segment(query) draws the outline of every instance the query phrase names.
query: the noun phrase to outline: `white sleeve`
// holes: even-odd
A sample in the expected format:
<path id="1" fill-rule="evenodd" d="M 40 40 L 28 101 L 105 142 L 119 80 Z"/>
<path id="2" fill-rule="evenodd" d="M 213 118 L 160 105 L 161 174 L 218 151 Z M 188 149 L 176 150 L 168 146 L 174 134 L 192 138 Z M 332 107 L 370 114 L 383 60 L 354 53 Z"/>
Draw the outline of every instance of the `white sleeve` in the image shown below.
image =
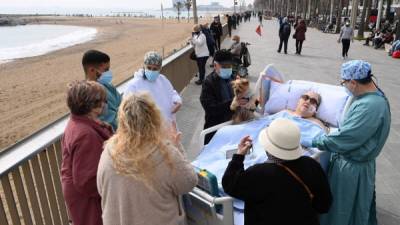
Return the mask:
<path id="1" fill-rule="evenodd" d="M 197 37 L 192 39 L 192 44 L 200 46 L 203 46 L 206 42 L 206 38 L 204 34 L 201 34 Z"/>
<path id="2" fill-rule="evenodd" d="M 123 96 L 124 97 L 126 97 L 130 95 L 131 94 L 135 93 L 137 90 L 136 86 L 136 82 L 132 81 L 129 85 L 128 83 L 128 86 L 126 90 L 124 91 Z"/>
<path id="3" fill-rule="evenodd" d="M 165 77 L 165 81 L 168 89 L 167 91 L 170 95 L 174 103 L 175 102 L 182 104 L 182 99 L 178 92 L 176 91 L 169 80 Z"/>

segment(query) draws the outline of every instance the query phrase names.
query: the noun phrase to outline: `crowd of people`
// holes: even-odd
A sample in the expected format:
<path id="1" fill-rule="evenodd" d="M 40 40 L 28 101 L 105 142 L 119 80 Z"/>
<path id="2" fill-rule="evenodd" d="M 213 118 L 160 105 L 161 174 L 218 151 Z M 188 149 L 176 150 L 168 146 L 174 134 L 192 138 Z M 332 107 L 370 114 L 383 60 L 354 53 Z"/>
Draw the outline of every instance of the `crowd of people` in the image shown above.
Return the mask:
<path id="1" fill-rule="evenodd" d="M 197 185 L 198 178 L 194 169 L 188 160 L 181 142 L 181 135 L 176 123 L 176 112 L 182 107 L 182 99 L 166 76 L 160 73 L 162 66 L 162 58 L 159 53 L 152 51 L 145 54 L 142 67 L 135 73 L 122 97 L 112 84 L 111 59 L 106 53 L 91 49 L 83 55 L 82 64 L 86 79 L 72 82 L 68 87 L 67 102 L 71 115 L 62 138 L 62 188 L 71 220 L 73 225 L 172 224 L 185 224 L 185 214 L 181 197 Z M 390 111 L 389 104 L 384 94 L 374 82 L 371 65 L 365 61 L 353 60 L 343 64 L 341 74 L 342 84 L 347 92 L 355 98 L 339 130 L 316 137 L 310 142 L 301 141 L 299 127 L 288 119 L 277 119 L 260 133 L 259 139 L 268 157 L 267 162 L 244 169 L 243 161 L 252 145 L 252 140 L 248 135 L 240 141 L 237 152 L 229 163 L 222 181 L 222 185 L 226 193 L 245 202 L 245 224 L 329 224 L 333 225 L 352 224 L 376 224 L 375 197 L 375 167 L 376 159 L 383 147 L 390 129 Z M 205 112 L 204 129 L 230 120 L 234 112 L 230 109 L 235 96 L 238 105 L 244 107 L 250 100 L 248 95 L 236 95 L 231 82 L 238 78 L 233 76 L 232 69 L 235 51 L 220 49 L 221 26 L 217 16 L 209 28 L 207 24 L 194 26 L 191 41 L 194 46 L 196 58 L 199 68 L 199 83 L 202 87 L 199 101 Z M 323 127 L 323 123 L 315 118 L 315 114 L 322 100 L 318 93 L 308 92 L 302 95 L 297 109 L 287 113 L 311 120 Z M 302 147 L 314 147 L 332 153 L 331 163 L 327 176 L 315 160 L 301 155 Z M 296 52 L 301 54 L 306 28 L 300 19 L 295 26 Z M 213 71 L 205 77 L 205 63 L 210 56 L 207 35 L 214 39 Z M 280 39 L 286 45 L 283 51 L 287 52 L 287 34 Z M 205 145 L 211 140 L 214 133 L 205 136 Z M 241 15 L 233 15 L 237 25 L 241 20 Z M 288 21 L 283 19 L 279 29 L 283 30 Z M 240 37 L 234 36 L 235 41 L 240 41 Z"/>
<path id="2" fill-rule="evenodd" d="M 389 21 L 385 21 L 382 26 L 382 29 L 376 29 L 374 28 L 366 39 L 364 45 L 366 46 L 370 46 L 370 42 L 375 49 L 379 49 L 385 47 L 385 44 L 391 45 L 392 47 L 389 51 L 389 56 L 393 56 L 393 58 L 400 58 L 400 47 L 398 47 L 399 40 L 395 41 L 395 28 L 390 25 Z M 398 51 L 398 53 L 394 52 Z"/>
<path id="3" fill-rule="evenodd" d="M 194 46 L 194 51 L 191 58 L 196 61 L 198 68 L 198 75 L 199 79 L 194 83 L 198 85 L 203 84 L 205 78 L 206 64 L 209 58 L 214 58 L 215 52 L 221 49 L 221 39 L 223 35 L 223 30 L 220 16 L 215 16 L 213 22 L 209 25 L 208 23 L 196 25 L 193 28 L 192 35 L 187 42 Z M 250 21 L 251 15 L 252 15 L 250 11 L 242 13 L 235 13 L 231 15 L 227 14 L 225 15 L 225 19 L 227 22 L 228 33 L 229 37 L 232 37 L 232 29 L 237 29 L 240 23 Z M 240 58 L 240 54 L 242 49 L 242 46 L 240 42 L 240 39 L 237 35 L 232 38 L 233 43 L 238 45 L 230 49 L 234 51 L 234 54 Z"/>

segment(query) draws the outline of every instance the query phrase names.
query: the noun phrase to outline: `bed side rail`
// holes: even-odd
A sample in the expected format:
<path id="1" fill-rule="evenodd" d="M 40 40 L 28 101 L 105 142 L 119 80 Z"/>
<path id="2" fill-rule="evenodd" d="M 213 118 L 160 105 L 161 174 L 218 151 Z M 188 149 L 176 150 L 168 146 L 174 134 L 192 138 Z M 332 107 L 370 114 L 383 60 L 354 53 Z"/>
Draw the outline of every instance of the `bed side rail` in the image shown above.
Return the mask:
<path id="1" fill-rule="evenodd" d="M 233 198 L 229 197 L 215 197 L 210 195 L 206 192 L 196 187 L 190 192 L 184 196 L 184 200 L 186 213 L 187 223 L 189 225 L 233 225 Z M 217 209 L 217 205 L 222 205 L 222 210 Z"/>

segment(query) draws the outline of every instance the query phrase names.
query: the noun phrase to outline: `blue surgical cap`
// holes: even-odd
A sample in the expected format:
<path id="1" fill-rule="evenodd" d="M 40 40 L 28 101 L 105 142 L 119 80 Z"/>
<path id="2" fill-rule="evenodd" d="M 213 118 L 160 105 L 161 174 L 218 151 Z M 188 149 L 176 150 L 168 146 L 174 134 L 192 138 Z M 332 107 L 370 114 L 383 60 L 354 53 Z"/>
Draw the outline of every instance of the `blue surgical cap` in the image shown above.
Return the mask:
<path id="1" fill-rule="evenodd" d="M 370 63 L 367 62 L 362 60 L 352 60 L 348 62 L 347 62 L 342 65 L 341 72 L 341 76 L 343 80 L 358 80 L 366 78 L 371 74 L 371 67 Z"/>
<path id="2" fill-rule="evenodd" d="M 154 51 L 149 51 L 151 52 L 147 52 L 144 57 L 144 64 L 147 65 L 162 65 L 162 58 L 160 54 Z"/>

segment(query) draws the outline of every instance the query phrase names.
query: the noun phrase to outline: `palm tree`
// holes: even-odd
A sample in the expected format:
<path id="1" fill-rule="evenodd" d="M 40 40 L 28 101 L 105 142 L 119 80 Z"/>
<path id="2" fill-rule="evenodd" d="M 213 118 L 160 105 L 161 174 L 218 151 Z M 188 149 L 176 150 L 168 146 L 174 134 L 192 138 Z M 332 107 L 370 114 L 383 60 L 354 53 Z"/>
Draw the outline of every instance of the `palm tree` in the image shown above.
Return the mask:
<path id="1" fill-rule="evenodd" d="M 181 10 L 183 6 L 182 2 L 181 1 L 177 1 L 174 5 L 174 6 L 177 10 L 178 17 L 178 21 L 180 21 L 180 18 Z"/>
<path id="2" fill-rule="evenodd" d="M 389 17 L 391 10 L 392 0 L 387 0 L 386 3 L 387 3 L 386 10 L 386 20 L 388 20 L 390 16 Z"/>
<path id="3" fill-rule="evenodd" d="M 368 6 L 369 8 L 369 2 L 371 1 L 367 0 L 363 0 L 363 8 L 362 12 L 360 25 L 358 31 L 357 37 L 360 39 L 364 38 L 365 23 L 365 19 Z"/>
<path id="4" fill-rule="evenodd" d="M 192 5 L 192 1 L 190 0 L 186 0 L 185 3 L 184 3 L 187 10 L 188 16 L 188 24 L 190 20 L 190 9 Z"/>
<path id="5" fill-rule="evenodd" d="M 340 33 L 341 27 L 341 20 L 342 14 L 343 4 L 343 0 L 339 0 L 339 5 L 337 14 L 336 19 L 336 29 L 335 33 Z"/>

